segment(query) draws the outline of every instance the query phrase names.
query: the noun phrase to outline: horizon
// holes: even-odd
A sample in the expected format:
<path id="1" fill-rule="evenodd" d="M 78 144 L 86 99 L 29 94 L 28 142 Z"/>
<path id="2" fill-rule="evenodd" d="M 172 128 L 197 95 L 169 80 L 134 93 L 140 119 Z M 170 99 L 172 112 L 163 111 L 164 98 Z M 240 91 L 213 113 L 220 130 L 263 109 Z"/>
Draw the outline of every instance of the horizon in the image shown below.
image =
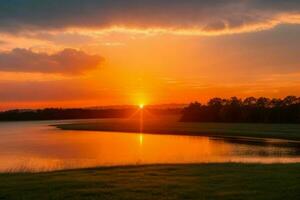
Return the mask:
<path id="1" fill-rule="evenodd" d="M 115 109 L 134 108 L 138 108 L 142 106 L 133 104 L 131 105 L 127 104 L 129 105 L 101 105 L 76 107 L 39 107 L 35 108 L 33 107 L 25 108 L 19 107 L 21 108 L 10 108 L 2 110 L 0 108 L 0 112 L 3 112 L 13 110 L 37 110 L 42 109 L 40 110 L 47 109 Z M 150 108 L 167 109 L 178 108 L 186 106 L 191 102 L 187 103 L 179 103 L 161 104 L 149 104 L 143 105 L 143 107 Z"/>
<path id="2" fill-rule="evenodd" d="M 288 95 L 283 98 L 276 98 L 260 96 L 259 97 L 251 96 L 240 98 L 237 96 L 233 96 L 228 98 L 214 97 L 211 98 L 206 101 L 202 101 L 202 102 L 196 100 L 192 100 L 188 102 L 184 103 L 176 103 L 154 104 L 142 104 L 144 103 L 137 104 L 111 105 L 94 105 L 90 106 L 74 107 L 42 107 L 20 108 L 16 108 L 0 109 L 0 112 L 3 112 L 15 110 L 24 110 L 24 111 L 29 110 L 33 110 L 54 109 L 105 109 L 121 109 L 136 108 L 141 109 L 145 108 L 154 109 L 177 109 L 181 108 L 181 109 L 185 108 L 194 103 L 199 103 L 202 105 L 208 105 L 209 101 L 216 99 L 224 100 L 225 101 L 229 101 L 235 98 L 243 103 L 244 102 L 249 98 L 253 98 L 257 101 L 261 98 L 265 98 L 270 101 L 268 102 L 271 103 L 273 99 L 274 100 L 278 100 L 284 102 L 285 100 L 286 99 L 290 97 L 295 98 L 296 102 L 293 103 L 297 103 L 300 101 L 300 97 L 292 95 Z"/>

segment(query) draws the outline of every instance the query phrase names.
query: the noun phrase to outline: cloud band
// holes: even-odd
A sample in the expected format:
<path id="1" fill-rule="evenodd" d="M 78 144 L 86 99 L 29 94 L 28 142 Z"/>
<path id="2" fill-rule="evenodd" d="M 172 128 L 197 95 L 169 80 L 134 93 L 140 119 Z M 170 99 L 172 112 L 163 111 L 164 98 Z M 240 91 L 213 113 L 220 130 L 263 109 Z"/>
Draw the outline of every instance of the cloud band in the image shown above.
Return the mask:
<path id="1" fill-rule="evenodd" d="M 282 23 L 300 23 L 300 2 L 295 0 L 284 0 L 217 0 L 213 1 L 209 0 L 175 0 L 171 1 L 163 0 L 117 0 L 113 1 L 109 0 L 67 0 L 63 1 L 53 0 L 29 0 L 25 1 L 21 0 L 0 1 L 0 30 L 12 33 L 27 30 L 33 30 L 77 28 L 82 28 L 105 29 L 113 27 L 122 27 L 138 29 L 156 29 L 164 31 L 172 31 L 176 33 L 189 34 L 218 34 L 248 32 L 271 28 Z"/>
<path id="2" fill-rule="evenodd" d="M 84 73 L 84 72 L 89 70 L 96 69 L 99 65 L 103 59 L 101 56 L 95 55 L 89 55 L 84 52 L 73 49 L 65 49 L 61 51 L 54 54 L 38 53 L 32 51 L 27 49 L 20 49 L 18 48 L 8 52 L 0 52 L 0 71 L 19 72 L 32 72 L 49 73 L 53 73 L 66 74 L 71 75 Z"/>

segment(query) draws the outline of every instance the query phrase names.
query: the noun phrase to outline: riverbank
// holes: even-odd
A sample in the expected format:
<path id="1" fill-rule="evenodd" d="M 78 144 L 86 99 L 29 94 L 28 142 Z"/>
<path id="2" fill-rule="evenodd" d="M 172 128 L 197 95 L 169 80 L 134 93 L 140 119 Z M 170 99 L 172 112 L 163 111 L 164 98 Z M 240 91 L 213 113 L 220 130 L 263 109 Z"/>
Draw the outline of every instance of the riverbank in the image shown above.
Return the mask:
<path id="1" fill-rule="evenodd" d="M 269 165 L 251 164 L 238 164 L 229 163 L 225 164 L 209 164 L 187 165 L 163 165 L 141 166 L 115 167 L 71 170 L 41 173 L 34 173 L 0 174 L 0 199 L 99 199 L 126 199 L 130 200 L 141 199 L 168 199 L 172 200 L 183 199 L 255 199 L 260 200 L 271 199 L 275 200 L 284 199 L 295 199 L 299 198 L 300 192 L 300 186 L 299 182 L 300 178 L 300 164 L 273 164 Z"/>
<path id="2" fill-rule="evenodd" d="M 180 122 L 175 118 L 162 117 L 158 119 L 143 120 L 142 133 L 160 134 L 183 135 L 199 135 L 203 136 L 226 137 L 239 137 L 270 138 L 300 141 L 300 124 L 257 124 L 225 123 L 194 123 Z M 74 130 L 97 131 L 129 132 L 141 132 L 141 125 L 139 119 L 109 119 L 107 120 L 100 120 L 92 122 L 76 123 L 54 125 L 57 127 L 64 130 Z"/>

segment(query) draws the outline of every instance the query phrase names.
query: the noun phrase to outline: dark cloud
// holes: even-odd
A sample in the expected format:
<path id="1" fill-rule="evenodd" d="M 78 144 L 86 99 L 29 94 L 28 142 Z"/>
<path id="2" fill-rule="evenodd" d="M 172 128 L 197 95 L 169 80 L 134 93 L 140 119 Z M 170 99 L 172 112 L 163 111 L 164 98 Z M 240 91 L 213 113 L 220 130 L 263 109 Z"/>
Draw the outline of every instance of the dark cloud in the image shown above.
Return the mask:
<path id="1" fill-rule="evenodd" d="M 86 71 L 91 70 L 97 68 L 103 59 L 103 58 L 97 55 L 89 55 L 82 51 L 78 51 L 74 49 L 65 49 L 61 51 L 54 54 L 36 53 L 30 50 L 26 49 L 17 49 L 12 49 L 12 51 L 0 53 L 0 71 L 17 72 L 34 72 L 49 73 L 72 74 L 80 74 Z"/>
<path id="2" fill-rule="evenodd" d="M 167 0 L 89 0 L 25 0 L 13 0 L 5 1 L 0 1 L 0 30 L 5 31 L 16 32 L 21 30 L 44 29 L 57 29 L 69 27 L 95 27 L 100 28 L 113 26 L 117 25 L 122 26 L 129 26 L 141 28 L 163 27 L 175 29 L 178 28 L 194 28 L 204 31 L 221 31 L 227 29 L 231 29 L 271 22 L 279 15 L 289 13 L 300 13 L 300 1 L 292 0 L 212 0 L 175 0 L 171 1 Z"/>
<path id="3" fill-rule="evenodd" d="M 256 8 L 264 10 L 270 10 L 287 11 L 299 11 L 300 3 L 300 1 L 296 0 L 258 0 L 250 0 L 247 2 L 252 8 Z"/>
<path id="4" fill-rule="evenodd" d="M 59 34 L 44 32 L 40 33 L 25 33 L 21 35 L 28 38 L 44 40 L 50 41 L 56 44 L 71 45 L 77 44 L 78 45 L 87 43 L 92 42 L 94 41 L 92 37 L 76 33 L 67 33 L 63 32 Z"/>

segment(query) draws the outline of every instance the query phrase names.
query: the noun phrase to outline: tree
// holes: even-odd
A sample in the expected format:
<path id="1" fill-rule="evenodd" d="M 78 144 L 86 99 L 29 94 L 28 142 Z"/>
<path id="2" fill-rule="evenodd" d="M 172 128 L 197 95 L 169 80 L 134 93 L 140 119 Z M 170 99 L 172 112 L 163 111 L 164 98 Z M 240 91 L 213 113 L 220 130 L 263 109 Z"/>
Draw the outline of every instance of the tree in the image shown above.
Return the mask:
<path id="1" fill-rule="evenodd" d="M 240 122 L 273 123 L 300 123 L 300 98 L 293 96 L 288 96 L 283 99 L 284 100 L 275 98 L 271 99 L 265 97 L 261 97 L 257 99 L 254 97 L 249 97 L 242 100 L 236 97 L 232 97 L 229 99 L 214 98 L 208 101 L 207 105 L 202 105 L 197 102 L 191 103 L 188 107 L 184 109 L 183 114 L 182 121 L 188 121 L 211 122 Z"/>

